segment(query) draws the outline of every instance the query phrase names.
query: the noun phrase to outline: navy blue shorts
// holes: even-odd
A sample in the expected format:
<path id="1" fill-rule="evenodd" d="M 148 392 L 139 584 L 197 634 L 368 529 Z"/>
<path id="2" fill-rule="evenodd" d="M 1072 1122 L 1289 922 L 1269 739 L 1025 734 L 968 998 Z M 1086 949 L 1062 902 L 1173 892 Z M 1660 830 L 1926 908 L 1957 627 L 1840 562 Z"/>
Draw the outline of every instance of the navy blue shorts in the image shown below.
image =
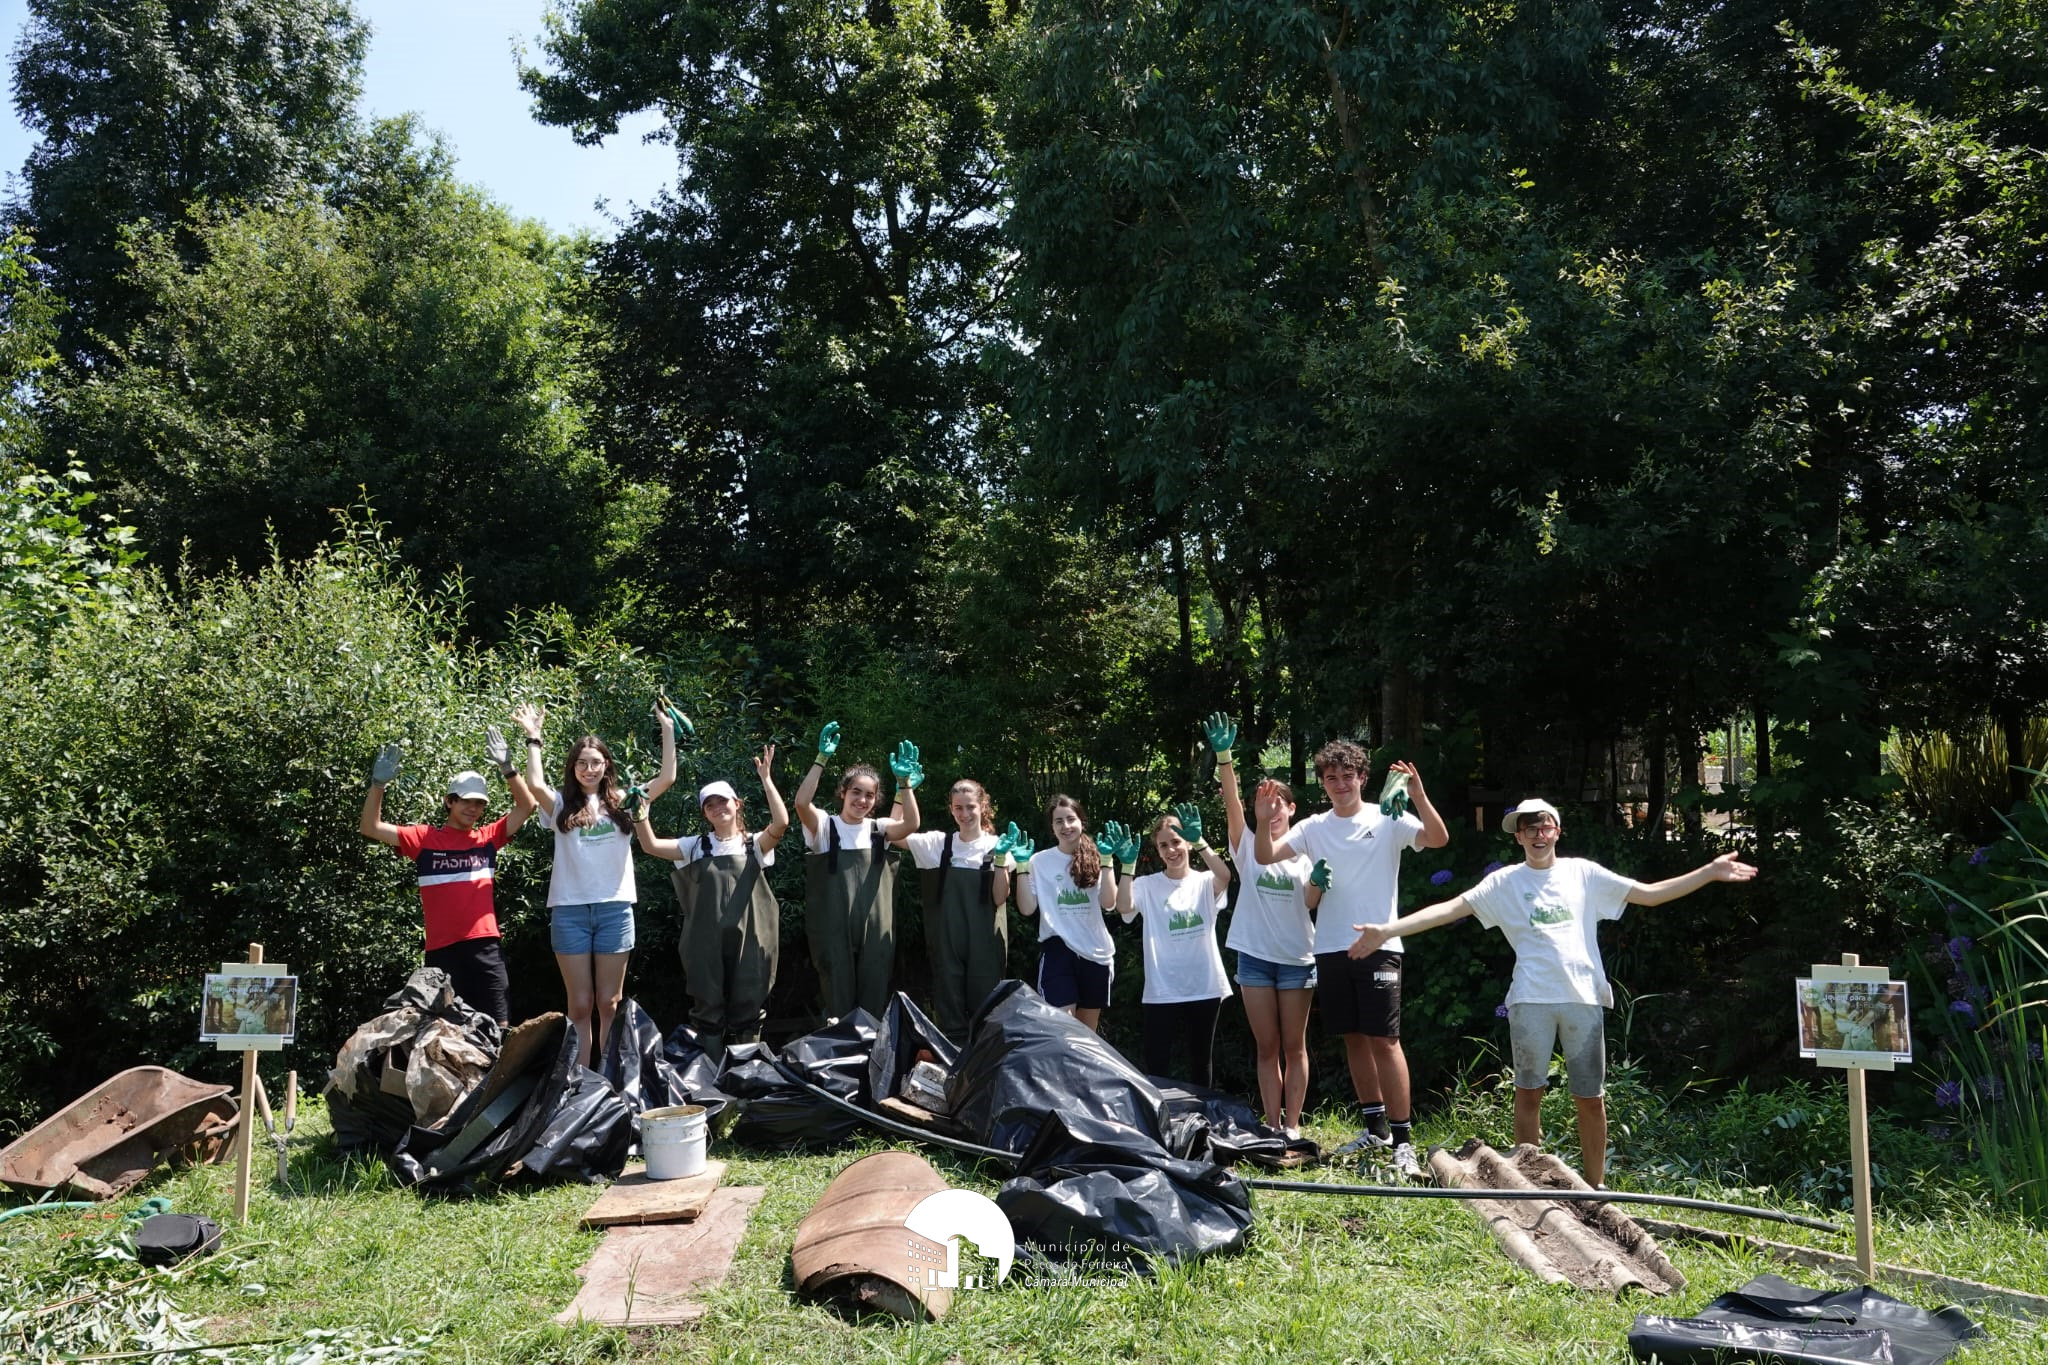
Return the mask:
<path id="1" fill-rule="evenodd" d="M 1077 954 L 1060 938 L 1042 940 L 1037 989 L 1047 1002 L 1061 1008 L 1104 1009 L 1109 1003 L 1112 968 L 1110 964 L 1098 963 Z"/>

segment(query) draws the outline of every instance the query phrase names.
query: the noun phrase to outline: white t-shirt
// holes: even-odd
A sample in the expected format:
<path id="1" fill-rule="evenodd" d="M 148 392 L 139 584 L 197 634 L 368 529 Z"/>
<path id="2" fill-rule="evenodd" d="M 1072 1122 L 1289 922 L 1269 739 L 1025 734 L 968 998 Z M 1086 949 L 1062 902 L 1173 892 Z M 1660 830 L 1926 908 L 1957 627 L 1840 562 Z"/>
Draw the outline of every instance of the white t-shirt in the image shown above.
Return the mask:
<path id="1" fill-rule="evenodd" d="M 841 850 L 854 850 L 871 849 L 874 845 L 874 830 L 884 827 L 884 822 L 873 818 L 850 823 L 833 814 L 826 814 L 815 833 L 806 825 L 803 829 L 807 848 L 814 853 L 827 853 L 830 847 L 829 837 L 832 826 L 837 825 Z"/>
<path id="2" fill-rule="evenodd" d="M 554 831 L 554 858 L 547 903 L 551 906 L 623 901 L 632 902 L 637 898 L 630 834 L 614 825 L 594 794 L 586 796 L 586 805 L 598 809 L 596 821 L 572 830 L 562 829 L 562 818 L 569 809 L 567 793 L 558 793 L 556 809 L 539 813 L 543 827 Z"/>
<path id="3" fill-rule="evenodd" d="M 1313 861 L 1302 855 L 1264 868 L 1255 861 L 1255 832 L 1248 825 L 1235 850 L 1240 888 L 1225 946 L 1277 964 L 1309 966 L 1314 964 L 1314 925 L 1304 895 Z"/>
<path id="4" fill-rule="evenodd" d="M 1227 900 L 1226 889 L 1207 868 L 1194 869 L 1177 881 L 1161 872 L 1134 879 L 1132 886 L 1133 911 L 1143 918 L 1144 1004 L 1164 1004 L 1223 998 L 1231 993 L 1215 934 L 1216 916 Z"/>
<path id="5" fill-rule="evenodd" d="M 1072 856 L 1055 847 L 1038 851 L 1031 860 L 1029 870 L 1040 923 L 1039 939 L 1060 938 L 1077 956 L 1106 965 L 1114 964 L 1115 949 L 1101 903 L 1102 886 L 1114 876 L 1110 867 L 1103 867 L 1095 887 L 1077 888 L 1071 877 Z"/>
<path id="6" fill-rule="evenodd" d="M 1382 815 L 1376 804 L 1366 803 L 1357 814 L 1347 818 L 1326 810 L 1297 823 L 1285 838 L 1292 851 L 1310 860 L 1327 860 L 1331 869 L 1331 888 L 1322 897 L 1315 916 L 1314 952 L 1319 953 L 1345 952 L 1358 937 L 1353 924 L 1385 924 L 1397 917 L 1399 859 L 1402 851 L 1420 846 L 1423 824 L 1412 812 L 1393 820 Z M 1387 951 L 1404 951 L 1399 937 L 1389 939 L 1384 946 Z"/>
<path id="7" fill-rule="evenodd" d="M 753 832 L 746 835 L 727 839 L 712 835 L 710 842 L 710 856 L 719 857 L 745 854 L 748 843 L 759 839 L 759 832 Z M 673 864 L 680 869 L 704 855 L 702 835 L 692 835 L 679 840 L 681 855 Z M 775 850 L 771 848 L 758 854 L 760 865 L 764 868 L 774 866 Z"/>
<path id="8" fill-rule="evenodd" d="M 1598 922 L 1621 918 L 1635 883 L 1585 858 L 1557 858 L 1551 868 L 1538 871 L 1520 863 L 1493 871 L 1463 897 L 1481 923 L 1503 932 L 1516 952 L 1516 958 L 1507 1005 L 1579 1003 L 1613 1007 L 1613 992 L 1605 975 L 1597 940 Z"/>
<path id="9" fill-rule="evenodd" d="M 951 831 L 953 838 L 951 863 L 953 867 L 979 870 L 992 854 L 998 836 L 984 832 L 971 841 L 962 838 L 956 829 Z M 918 869 L 932 870 L 937 869 L 949 830 L 927 831 L 912 832 L 903 842 Z"/>

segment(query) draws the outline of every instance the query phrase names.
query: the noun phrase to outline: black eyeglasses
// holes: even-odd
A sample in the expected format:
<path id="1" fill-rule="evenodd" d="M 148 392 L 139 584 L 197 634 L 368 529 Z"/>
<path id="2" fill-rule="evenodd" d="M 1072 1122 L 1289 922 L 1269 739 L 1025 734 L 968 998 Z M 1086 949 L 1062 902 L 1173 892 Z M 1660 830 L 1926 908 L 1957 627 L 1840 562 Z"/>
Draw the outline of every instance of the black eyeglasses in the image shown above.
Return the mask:
<path id="1" fill-rule="evenodd" d="M 1556 821 L 1542 820 L 1535 822 L 1519 825 L 1516 833 L 1533 833 L 1554 832 L 1560 828 Z"/>

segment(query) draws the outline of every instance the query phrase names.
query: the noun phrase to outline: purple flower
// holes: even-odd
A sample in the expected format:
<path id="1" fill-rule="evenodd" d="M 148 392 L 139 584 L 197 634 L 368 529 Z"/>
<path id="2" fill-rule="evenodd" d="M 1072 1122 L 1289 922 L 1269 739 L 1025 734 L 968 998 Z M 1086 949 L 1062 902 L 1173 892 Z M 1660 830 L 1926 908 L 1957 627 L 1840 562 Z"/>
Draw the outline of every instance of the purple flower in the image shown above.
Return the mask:
<path id="1" fill-rule="evenodd" d="M 1978 866 L 1987 861 L 1990 853 L 1989 846 L 1980 846 L 1973 851 L 1968 861 L 1970 866 Z"/>
<path id="2" fill-rule="evenodd" d="M 1946 951 L 1951 960 L 1959 962 L 1972 945 L 1974 941 L 1967 936 L 1958 936 L 1948 940 L 1946 944 Z"/>
<path id="3" fill-rule="evenodd" d="M 1453 872 L 1447 868 L 1431 874 L 1429 878 L 1430 883 L 1437 886 L 1447 885 L 1453 879 Z"/>
<path id="4" fill-rule="evenodd" d="M 1951 1011 L 1965 1016 L 1974 1023 L 1976 1016 L 1975 1006 L 1967 999 L 1953 1000 L 1950 1007 Z"/>
<path id="5" fill-rule="evenodd" d="M 1497 860 L 1489 862 L 1484 868 L 1481 875 L 1489 875 L 1494 872 L 1501 869 L 1505 864 Z"/>
<path id="6" fill-rule="evenodd" d="M 1993 1074 L 1978 1078 L 1977 1087 L 1979 1094 L 1989 1101 L 1995 1102 L 2003 1098 L 2005 1092 L 2001 1079 Z"/>
<path id="7" fill-rule="evenodd" d="M 1495 1014 L 1497 1018 L 1508 1018 L 1510 1014 L 1509 1007 L 1504 1003 L 1496 1005 Z"/>
<path id="8" fill-rule="evenodd" d="M 1935 1141 L 1948 1141 L 1952 1136 L 1952 1130 L 1948 1124 L 1932 1124 L 1929 1128 L 1929 1134 Z"/>
<path id="9" fill-rule="evenodd" d="M 1934 1097 L 1937 1106 L 1943 1108 L 1953 1108 L 1960 1104 L 1963 1093 L 1962 1083 L 1956 1079 L 1940 1082 L 1935 1088 Z"/>

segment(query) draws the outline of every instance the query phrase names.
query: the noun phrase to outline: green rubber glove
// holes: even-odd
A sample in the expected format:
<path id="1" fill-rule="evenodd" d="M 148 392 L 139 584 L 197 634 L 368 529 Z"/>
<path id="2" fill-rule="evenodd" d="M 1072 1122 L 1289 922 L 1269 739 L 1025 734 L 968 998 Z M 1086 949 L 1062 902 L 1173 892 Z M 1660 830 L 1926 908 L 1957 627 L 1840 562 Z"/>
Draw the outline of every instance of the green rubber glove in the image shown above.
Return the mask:
<path id="1" fill-rule="evenodd" d="M 1117 864 L 1120 870 L 1136 863 L 1139 851 L 1139 842 L 1134 832 L 1120 822 L 1110 821 L 1105 824 L 1103 833 L 1095 839 L 1097 850 L 1102 857 Z"/>
<path id="2" fill-rule="evenodd" d="M 1397 819 L 1409 811 L 1412 805 L 1408 790 L 1409 776 L 1405 773 L 1395 771 L 1389 773 L 1381 794 L 1380 811 L 1386 818 Z"/>
<path id="3" fill-rule="evenodd" d="M 658 722 L 665 716 L 671 727 L 679 743 L 686 739 L 694 739 L 695 733 L 694 726 L 687 716 L 680 712 L 664 695 L 656 700 L 652 709 L 652 714 Z"/>
<path id="4" fill-rule="evenodd" d="M 620 775 L 627 784 L 623 804 L 630 817 L 636 824 L 648 817 L 650 803 L 643 785 L 634 780 L 629 770 L 621 769 Z"/>
<path id="5" fill-rule="evenodd" d="M 1028 865 L 1035 852 L 1035 843 L 1029 835 L 1020 833 L 1016 844 L 1011 851 L 1011 857 L 1015 865 L 1020 871 Z M 1013 822 L 1011 829 L 1016 828 Z"/>
<path id="6" fill-rule="evenodd" d="M 1331 885 L 1331 868 L 1326 859 L 1317 859 L 1312 868 L 1308 879 L 1310 884 L 1327 893 Z"/>
<path id="7" fill-rule="evenodd" d="M 1005 833 L 998 837 L 991 853 L 991 861 L 994 866 L 1000 868 L 1008 866 L 1011 854 L 1022 835 L 1016 822 L 1010 822 Z"/>
<path id="8" fill-rule="evenodd" d="M 494 725 L 486 727 L 486 753 L 488 759 L 508 782 L 514 772 L 508 743 L 500 728 Z"/>
<path id="9" fill-rule="evenodd" d="M 819 766 L 824 766 L 828 758 L 835 754 L 840 742 L 840 727 L 838 721 L 829 721 L 820 730 L 817 742 L 817 754 L 816 761 Z"/>
<path id="10" fill-rule="evenodd" d="M 1225 714 L 1220 711 L 1212 714 L 1203 721 L 1202 726 L 1206 739 L 1219 765 L 1232 763 L 1232 753 L 1238 732 L 1236 727 Z"/>
<path id="11" fill-rule="evenodd" d="M 890 768 L 901 786 L 915 788 L 924 776 L 920 761 L 917 745 L 906 739 L 901 741 L 889 761 Z"/>
<path id="12" fill-rule="evenodd" d="M 1174 804 L 1172 811 L 1179 824 L 1182 837 L 1195 852 L 1206 846 L 1203 836 L 1203 827 L 1199 807 L 1193 803 Z"/>
<path id="13" fill-rule="evenodd" d="M 395 741 L 380 747 L 373 761 L 370 777 L 372 785 L 387 785 L 398 777 L 402 762 L 402 747 Z"/>

